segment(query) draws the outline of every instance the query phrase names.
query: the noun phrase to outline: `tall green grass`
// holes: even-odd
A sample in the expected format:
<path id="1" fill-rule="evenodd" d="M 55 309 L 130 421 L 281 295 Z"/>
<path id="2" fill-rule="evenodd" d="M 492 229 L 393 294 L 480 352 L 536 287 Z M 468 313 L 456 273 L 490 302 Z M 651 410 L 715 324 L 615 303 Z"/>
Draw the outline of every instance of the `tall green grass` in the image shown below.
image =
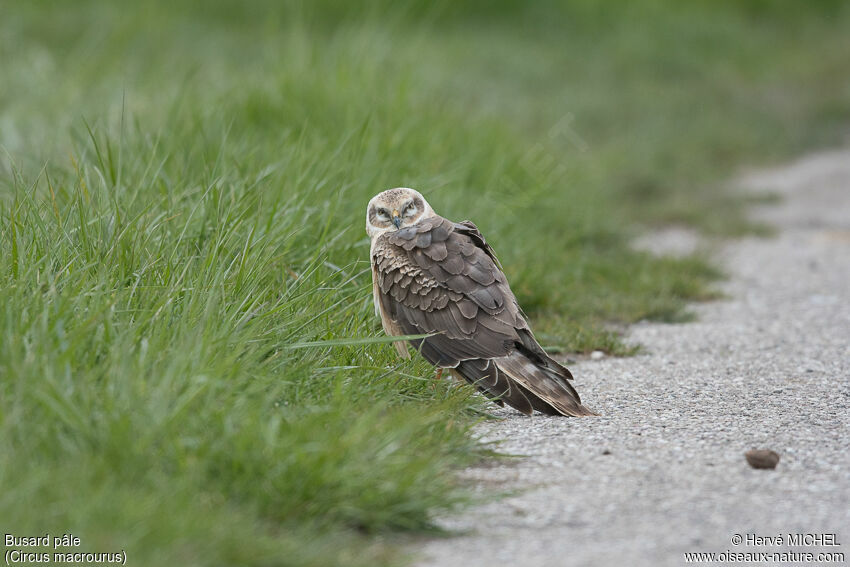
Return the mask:
<path id="1" fill-rule="evenodd" d="M 10 534 L 76 533 L 91 552 L 125 548 L 131 565 L 378 565 L 400 561 L 387 534 L 430 529 L 432 514 L 461 505 L 467 497 L 450 472 L 485 453 L 468 432 L 484 407 L 467 389 L 431 384 L 431 369 L 420 361 L 398 361 L 389 345 L 339 340 L 382 336 L 371 303 L 363 207 L 373 194 L 392 185 L 416 186 L 446 217 L 474 219 L 500 255 L 511 282 L 546 344 L 570 351 L 630 351 L 608 325 L 645 319 L 681 320 L 687 301 L 711 297 L 716 270 L 702 258 L 654 258 L 630 249 L 629 240 L 641 227 L 680 222 L 723 235 L 748 230 L 740 201 L 717 185 L 742 164 L 836 139 L 848 116 L 848 11 L 837 4 L 772 8 L 760 4 L 647 2 L 614 10 L 607 4 L 447 4 L 373 2 L 340 10 L 336 3 L 199 3 L 177 0 L 129 4 L 80 2 L 69 8 L 38 1 L 8 6 L 0 20 L 0 383 L 0 513 Z M 592 383 L 582 392 L 592 408 Z"/>
<path id="2" fill-rule="evenodd" d="M 466 435 L 468 420 L 446 421 L 467 405 L 465 393 L 427 390 L 424 369 L 403 369 L 383 346 L 288 348 L 306 340 L 376 335 L 367 299 L 367 272 L 362 262 L 333 262 L 332 250 L 363 249 L 361 244 L 342 238 L 350 231 L 333 223 L 335 204 L 313 202 L 310 190 L 299 196 L 263 197 L 254 178 L 224 183 L 215 173 L 225 158 L 212 160 L 195 174 L 169 176 L 161 164 L 175 159 L 146 144 L 114 147 L 95 136 L 79 155 L 74 175 L 41 178 L 48 198 L 36 201 L 39 188 L 16 184 L 1 225 L 4 242 L 0 358 L 2 365 L 3 432 L 0 465 L 4 486 L 15 487 L 2 497 L 3 514 L 18 531 L 83 530 L 84 540 L 126 547 L 135 564 L 212 564 L 231 553 L 238 564 L 269 564 L 269 557 L 298 552 L 287 565 L 338 561 L 336 545 L 304 543 L 342 525 L 367 532 L 428 527 L 428 512 L 455 502 L 448 469 L 476 452 Z M 367 565 L 378 559 L 368 554 L 352 563 Z"/>

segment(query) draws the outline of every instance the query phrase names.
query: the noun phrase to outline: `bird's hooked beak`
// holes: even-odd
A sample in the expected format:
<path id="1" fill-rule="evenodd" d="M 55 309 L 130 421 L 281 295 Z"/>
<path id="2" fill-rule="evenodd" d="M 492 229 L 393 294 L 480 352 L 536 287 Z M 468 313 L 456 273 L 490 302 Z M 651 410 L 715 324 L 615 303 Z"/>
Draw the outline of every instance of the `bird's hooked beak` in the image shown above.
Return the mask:
<path id="1" fill-rule="evenodd" d="M 402 221 L 401 215 L 397 209 L 392 210 L 392 222 L 395 226 L 398 230 L 399 229 Z"/>

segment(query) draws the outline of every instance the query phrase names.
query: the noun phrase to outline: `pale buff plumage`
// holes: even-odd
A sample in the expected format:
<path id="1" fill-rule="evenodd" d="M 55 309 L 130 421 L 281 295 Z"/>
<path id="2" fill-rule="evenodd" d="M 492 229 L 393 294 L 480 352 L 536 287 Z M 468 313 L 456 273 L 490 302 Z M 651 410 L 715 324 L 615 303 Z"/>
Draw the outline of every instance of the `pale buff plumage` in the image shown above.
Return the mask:
<path id="1" fill-rule="evenodd" d="M 506 403 L 529 415 L 535 410 L 552 415 L 586 416 L 595 414 L 581 404 L 579 396 L 569 381 L 573 378 L 567 369 L 547 355 L 536 341 L 492 250 L 474 224 L 469 221 L 455 223 L 436 214 L 421 194 L 413 189 L 395 188 L 376 195 L 367 206 L 366 229 L 371 239 L 370 256 L 373 278 L 373 298 L 385 332 L 392 336 L 432 333 L 428 338 L 394 342 L 400 356 L 409 358 L 408 343 L 420 352 L 425 359 L 439 368 L 449 368 L 455 376 L 465 379 L 498 403 Z"/>

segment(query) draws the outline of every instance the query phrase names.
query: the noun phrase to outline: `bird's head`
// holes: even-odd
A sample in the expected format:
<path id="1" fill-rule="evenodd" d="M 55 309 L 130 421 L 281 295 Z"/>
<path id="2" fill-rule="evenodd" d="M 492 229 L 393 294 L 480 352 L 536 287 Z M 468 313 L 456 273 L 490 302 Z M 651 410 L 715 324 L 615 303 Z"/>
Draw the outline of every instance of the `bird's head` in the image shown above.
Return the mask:
<path id="1" fill-rule="evenodd" d="M 366 231 L 372 239 L 389 230 L 397 230 L 416 223 L 435 214 L 432 208 L 418 191 L 408 188 L 394 188 L 382 192 L 371 199 L 367 207 L 366 222 Z"/>

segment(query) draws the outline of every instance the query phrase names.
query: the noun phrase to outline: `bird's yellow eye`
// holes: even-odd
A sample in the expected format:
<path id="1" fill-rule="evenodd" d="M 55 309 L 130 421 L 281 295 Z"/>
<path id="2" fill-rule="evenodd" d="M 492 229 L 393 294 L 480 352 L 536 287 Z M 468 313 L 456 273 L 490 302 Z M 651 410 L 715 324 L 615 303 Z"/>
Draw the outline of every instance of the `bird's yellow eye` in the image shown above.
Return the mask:
<path id="1" fill-rule="evenodd" d="M 387 210 L 383 208 L 378 208 L 377 211 L 376 215 L 378 219 L 378 220 L 386 222 L 390 220 L 389 214 Z"/>
<path id="2" fill-rule="evenodd" d="M 412 202 L 407 204 L 403 210 L 402 215 L 402 216 L 406 217 L 410 217 L 416 214 L 417 210 L 414 204 Z"/>

